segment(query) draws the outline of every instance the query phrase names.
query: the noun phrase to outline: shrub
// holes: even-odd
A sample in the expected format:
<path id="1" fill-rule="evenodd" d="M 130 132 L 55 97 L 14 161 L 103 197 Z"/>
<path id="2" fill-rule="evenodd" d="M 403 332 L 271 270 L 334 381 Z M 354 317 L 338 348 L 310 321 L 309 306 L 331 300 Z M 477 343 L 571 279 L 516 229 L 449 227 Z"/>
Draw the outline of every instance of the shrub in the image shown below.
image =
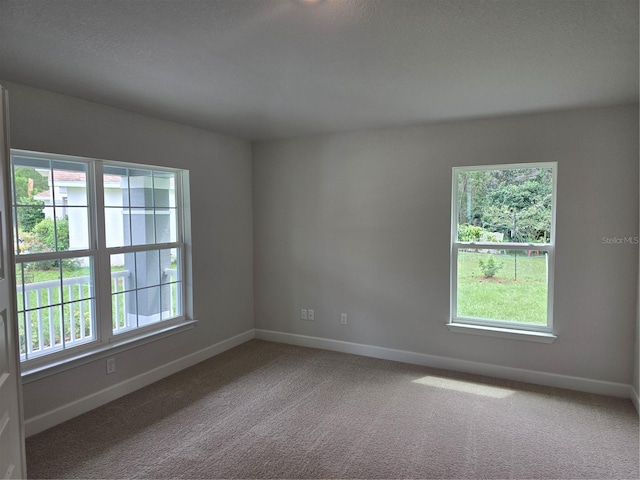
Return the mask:
<path id="1" fill-rule="evenodd" d="M 498 271 L 503 268 L 503 264 L 495 261 L 493 256 L 491 255 L 485 263 L 481 258 L 479 261 L 479 265 L 483 273 L 486 278 L 493 278 Z"/>
<path id="2" fill-rule="evenodd" d="M 483 228 L 482 227 L 466 224 L 458 226 L 458 240 L 462 242 L 480 241 L 482 237 Z"/>
<path id="3" fill-rule="evenodd" d="M 46 218 L 38 223 L 33 229 L 32 236 L 25 236 L 25 242 L 30 253 L 47 252 L 51 252 L 56 251 L 56 236 L 57 238 L 57 251 L 65 251 L 69 249 L 69 224 L 68 217 L 56 219 L 55 224 L 52 218 Z M 58 260 L 53 260 L 49 262 L 39 262 L 38 264 L 42 269 L 55 268 L 61 266 Z M 63 260 L 63 266 L 67 268 L 75 268 L 77 262 L 73 260 Z"/>
<path id="4" fill-rule="evenodd" d="M 57 237 L 57 251 L 64 251 L 69 249 L 69 227 L 68 216 L 60 219 L 56 219 L 55 225 L 53 219 L 47 218 L 41 221 L 34 227 L 33 232 L 40 241 L 50 250 L 47 251 L 56 251 L 56 235 Z"/>
<path id="5" fill-rule="evenodd" d="M 31 198 L 20 198 L 19 203 L 23 205 L 30 205 L 30 207 L 22 207 L 17 209 L 17 218 L 19 226 L 23 232 L 31 232 L 37 224 L 45 218 L 44 209 L 44 203 L 41 201 L 35 200 Z"/>

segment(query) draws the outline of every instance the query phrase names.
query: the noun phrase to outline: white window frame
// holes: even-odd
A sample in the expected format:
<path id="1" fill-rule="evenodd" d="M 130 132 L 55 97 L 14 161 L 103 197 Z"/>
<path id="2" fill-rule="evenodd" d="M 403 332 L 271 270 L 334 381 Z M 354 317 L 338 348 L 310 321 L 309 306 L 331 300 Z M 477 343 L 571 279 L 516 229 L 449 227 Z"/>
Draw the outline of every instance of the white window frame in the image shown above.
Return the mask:
<path id="1" fill-rule="evenodd" d="M 189 175 L 187 170 L 154 165 L 112 161 L 15 149 L 11 149 L 11 165 L 15 156 L 19 156 L 82 163 L 87 165 L 87 193 L 89 236 L 89 248 L 56 252 L 16 255 L 16 264 L 56 258 L 91 257 L 93 262 L 95 301 L 95 339 L 81 344 L 35 356 L 21 362 L 23 381 L 27 376 L 30 381 L 101 358 L 180 332 L 193 326 L 195 322 L 191 317 L 192 308 L 190 287 L 191 265 L 189 220 L 190 216 L 188 196 L 189 188 Z M 112 166 L 145 170 L 164 171 L 175 173 L 176 239 L 171 242 L 118 247 L 106 247 L 103 166 Z M 120 333 L 114 333 L 112 325 L 111 276 L 110 255 L 175 248 L 180 256 L 181 315 Z M 12 197 L 12 210 L 16 199 Z M 11 171 L 13 183 L 13 167 Z"/>
<path id="2" fill-rule="evenodd" d="M 538 163 L 524 163 L 452 167 L 452 178 L 451 229 L 450 256 L 450 317 L 448 325 L 450 331 L 458 333 L 467 333 L 541 342 L 546 343 L 551 343 L 557 338 L 554 334 L 553 315 L 554 273 L 555 260 L 557 188 L 557 162 L 540 162 Z M 457 310 L 457 294 L 458 254 L 460 249 L 496 249 L 496 242 L 464 242 L 458 241 L 458 181 L 459 173 L 472 171 L 495 170 L 528 169 L 529 168 L 550 168 L 552 173 L 552 211 L 550 231 L 550 238 L 548 243 L 523 243 L 511 242 L 499 243 L 500 250 L 535 250 L 545 252 L 547 259 L 547 325 L 539 325 L 503 320 L 459 316 Z"/>

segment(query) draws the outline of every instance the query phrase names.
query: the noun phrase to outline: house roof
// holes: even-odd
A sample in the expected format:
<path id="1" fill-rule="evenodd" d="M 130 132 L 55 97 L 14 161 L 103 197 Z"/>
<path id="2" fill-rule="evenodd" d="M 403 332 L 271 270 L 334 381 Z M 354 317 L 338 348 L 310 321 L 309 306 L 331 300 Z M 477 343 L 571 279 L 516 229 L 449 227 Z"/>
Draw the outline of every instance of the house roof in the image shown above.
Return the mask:
<path id="1" fill-rule="evenodd" d="M 68 181 L 79 182 L 86 182 L 86 174 L 83 172 L 70 171 L 62 170 L 54 170 L 54 181 L 59 181 L 64 182 Z"/>
<path id="2" fill-rule="evenodd" d="M 54 182 L 86 182 L 86 174 L 83 172 L 64 170 L 54 170 Z M 119 183 L 121 178 L 121 177 L 116 175 L 104 174 L 104 181 L 108 183 Z"/>
<path id="3" fill-rule="evenodd" d="M 34 197 L 36 200 L 47 201 L 51 199 L 51 190 L 47 190 L 38 193 L 34 195 Z"/>
<path id="4" fill-rule="evenodd" d="M 56 169 L 53 170 L 54 180 L 57 186 L 67 185 L 75 183 L 78 184 L 86 184 L 86 174 L 80 171 L 62 170 Z M 104 174 L 103 177 L 105 184 L 115 184 L 119 187 L 122 176 L 110 174 Z M 51 170 L 39 170 L 43 175 L 49 177 Z M 172 176 L 169 180 L 171 185 L 175 184 Z M 41 192 L 39 195 L 45 192 Z"/>
<path id="5" fill-rule="evenodd" d="M 99 0 L 3 0 L 0 6 L 0 78 L 252 140 L 258 140 L 563 108 L 619 104 L 638 101 L 638 0 L 184 0 L 110 2 Z"/>

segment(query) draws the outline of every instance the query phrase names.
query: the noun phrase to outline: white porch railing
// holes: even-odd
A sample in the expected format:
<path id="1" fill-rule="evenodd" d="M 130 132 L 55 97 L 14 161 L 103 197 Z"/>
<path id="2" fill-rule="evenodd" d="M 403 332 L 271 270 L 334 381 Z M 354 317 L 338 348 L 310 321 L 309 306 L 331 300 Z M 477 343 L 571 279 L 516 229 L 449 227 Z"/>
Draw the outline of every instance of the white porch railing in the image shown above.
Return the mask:
<path id="1" fill-rule="evenodd" d="M 21 360 L 37 357 L 94 340 L 96 327 L 94 302 L 95 296 L 94 286 L 89 275 L 80 277 L 64 278 L 62 282 L 55 280 L 17 285 L 19 299 L 23 299 L 24 305 L 19 305 L 21 318 L 20 331 L 20 346 Z M 131 275 L 128 270 L 111 272 L 112 312 L 113 333 L 118 333 L 134 328 L 124 305 L 115 294 L 129 290 L 127 280 Z M 161 286 L 170 288 L 169 303 L 169 312 L 181 312 L 181 295 L 175 283 L 178 279 L 176 269 L 165 269 L 163 273 L 169 277 L 167 284 Z"/>

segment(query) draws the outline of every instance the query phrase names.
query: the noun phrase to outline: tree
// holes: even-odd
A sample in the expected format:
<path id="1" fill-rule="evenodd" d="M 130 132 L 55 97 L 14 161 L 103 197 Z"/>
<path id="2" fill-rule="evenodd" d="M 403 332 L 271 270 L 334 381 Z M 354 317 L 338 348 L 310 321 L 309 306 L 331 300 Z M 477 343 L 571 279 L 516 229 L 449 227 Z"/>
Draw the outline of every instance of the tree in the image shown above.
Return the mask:
<path id="1" fill-rule="evenodd" d="M 14 167 L 14 186 L 16 199 L 21 200 L 30 198 L 39 193 L 45 191 L 49 188 L 47 178 L 41 174 L 33 167 Z"/>
<path id="2" fill-rule="evenodd" d="M 514 242 L 536 242 L 549 240 L 551 220 L 552 178 L 550 169 L 529 168 L 522 169 L 483 170 L 464 172 L 459 177 L 459 225 L 467 224 L 481 227 L 489 232 L 503 233 L 508 240 Z"/>
<path id="3" fill-rule="evenodd" d="M 44 203 L 33 198 L 36 194 L 48 189 L 48 180 L 34 168 L 30 167 L 14 167 L 14 186 L 15 198 L 18 204 L 29 207 L 21 207 L 17 209 L 17 218 L 20 229 L 24 232 L 31 232 L 37 223 L 44 219 Z"/>

